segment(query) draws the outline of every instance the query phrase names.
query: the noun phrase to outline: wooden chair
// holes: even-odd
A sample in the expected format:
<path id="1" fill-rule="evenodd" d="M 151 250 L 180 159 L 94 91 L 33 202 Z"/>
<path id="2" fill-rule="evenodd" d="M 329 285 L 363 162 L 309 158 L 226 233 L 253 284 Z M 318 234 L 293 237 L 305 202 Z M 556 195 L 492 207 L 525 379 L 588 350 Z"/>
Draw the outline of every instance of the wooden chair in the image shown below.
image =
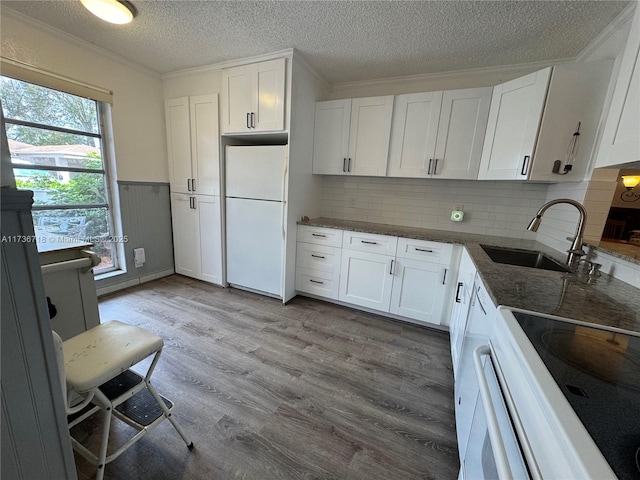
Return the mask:
<path id="1" fill-rule="evenodd" d="M 54 331 L 53 335 L 61 381 L 61 386 L 68 415 L 69 429 L 100 411 L 103 413 L 103 431 L 98 454 L 93 453 L 71 436 L 73 448 L 86 459 L 97 466 L 96 480 L 102 480 L 106 464 L 112 461 L 164 420 L 169 420 L 189 448 L 193 449 L 193 443 L 189 441 L 172 415 L 173 402 L 159 395 L 149 381 L 159 358 L 164 343 L 161 338 L 141 328 L 114 320 L 97 326 L 63 342 Z M 108 440 L 112 417 L 116 417 L 136 429 L 137 433 L 113 453 L 107 455 Z M 129 369 L 152 355 L 153 359 L 144 377 Z"/>

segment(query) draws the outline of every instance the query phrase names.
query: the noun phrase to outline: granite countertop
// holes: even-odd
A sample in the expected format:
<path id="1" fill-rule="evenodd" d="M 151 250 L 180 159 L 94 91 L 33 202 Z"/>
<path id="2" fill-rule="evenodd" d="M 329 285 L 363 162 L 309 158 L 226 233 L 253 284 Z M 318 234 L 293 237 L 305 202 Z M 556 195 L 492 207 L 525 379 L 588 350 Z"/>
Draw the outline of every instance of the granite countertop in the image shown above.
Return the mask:
<path id="1" fill-rule="evenodd" d="M 489 257 L 479 244 L 541 251 L 563 263 L 567 260 L 558 252 L 537 241 L 486 235 L 470 234 L 328 218 L 321 217 L 298 223 L 307 225 L 449 243 L 463 244 L 467 249 L 495 305 L 503 305 L 548 314 L 640 333 L 640 289 L 604 274 L 594 279 L 579 274 L 559 272 L 495 263 Z"/>

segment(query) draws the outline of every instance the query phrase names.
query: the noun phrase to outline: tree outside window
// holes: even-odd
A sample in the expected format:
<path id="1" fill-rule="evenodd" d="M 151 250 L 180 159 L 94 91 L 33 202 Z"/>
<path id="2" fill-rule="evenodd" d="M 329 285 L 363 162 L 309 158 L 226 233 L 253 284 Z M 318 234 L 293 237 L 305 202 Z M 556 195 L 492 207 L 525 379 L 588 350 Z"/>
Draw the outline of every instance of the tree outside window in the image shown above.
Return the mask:
<path id="1" fill-rule="evenodd" d="M 103 261 L 94 269 L 95 273 L 102 273 L 117 268 L 116 250 L 113 245 L 114 237 L 106 168 L 103 156 L 102 138 L 100 126 L 100 104 L 95 101 L 10 78 L 0 76 L 0 92 L 13 168 L 17 188 L 32 190 L 34 194 L 33 216 L 37 239 L 54 236 L 93 243 L 95 251 Z"/>

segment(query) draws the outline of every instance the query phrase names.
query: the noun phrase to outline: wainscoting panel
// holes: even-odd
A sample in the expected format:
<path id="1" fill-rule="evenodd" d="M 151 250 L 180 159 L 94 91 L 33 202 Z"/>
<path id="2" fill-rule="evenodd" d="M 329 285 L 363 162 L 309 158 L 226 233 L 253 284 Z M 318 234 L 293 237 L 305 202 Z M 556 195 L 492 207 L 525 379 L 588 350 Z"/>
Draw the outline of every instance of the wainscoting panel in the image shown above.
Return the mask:
<path id="1" fill-rule="evenodd" d="M 126 273 L 116 274 L 99 279 L 96 284 L 99 295 L 107 293 L 165 275 L 173 273 L 174 266 L 169 183 L 159 183 L 118 181 L 118 187 L 123 234 L 128 240 L 124 245 Z M 140 268 L 135 268 L 133 249 L 145 248 L 146 263 Z"/>

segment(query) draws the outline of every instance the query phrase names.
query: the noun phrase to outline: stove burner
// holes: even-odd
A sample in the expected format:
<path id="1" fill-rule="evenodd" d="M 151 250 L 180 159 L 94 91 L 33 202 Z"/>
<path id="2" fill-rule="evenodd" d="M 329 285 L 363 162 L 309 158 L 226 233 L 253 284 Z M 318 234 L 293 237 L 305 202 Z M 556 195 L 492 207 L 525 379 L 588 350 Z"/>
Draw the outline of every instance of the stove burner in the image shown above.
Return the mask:
<path id="1" fill-rule="evenodd" d="M 578 326 L 575 330 L 550 330 L 543 333 L 541 338 L 543 343 L 554 355 L 576 368 L 586 373 L 610 384 L 640 391 L 640 351 L 630 348 L 623 335 L 608 331 L 596 330 L 592 332 L 580 331 Z"/>

